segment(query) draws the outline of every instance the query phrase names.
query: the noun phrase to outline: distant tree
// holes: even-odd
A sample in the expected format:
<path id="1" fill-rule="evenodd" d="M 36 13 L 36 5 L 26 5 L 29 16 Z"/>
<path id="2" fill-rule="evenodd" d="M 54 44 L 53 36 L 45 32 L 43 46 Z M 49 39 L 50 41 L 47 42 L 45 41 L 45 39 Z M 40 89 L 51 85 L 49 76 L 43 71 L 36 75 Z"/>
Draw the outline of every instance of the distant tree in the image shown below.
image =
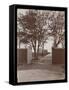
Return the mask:
<path id="1" fill-rule="evenodd" d="M 50 23 L 49 27 L 51 31 L 52 32 L 48 33 L 54 37 L 54 46 L 52 47 L 58 47 L 59 43 L 61 43 L 63 48 L 64 46 L 64 35 L 65 31 L 64 33 L 65 24 L 64 21 L 65 23 L 64 19 L 65 20 L 64 16 L 65 18 L 64 13 L 65 12 L 61 12 L 59 11 L 56 15 L 56 12 L 54 12 L 52 16 L 49 18 L 50 22 Z"/>

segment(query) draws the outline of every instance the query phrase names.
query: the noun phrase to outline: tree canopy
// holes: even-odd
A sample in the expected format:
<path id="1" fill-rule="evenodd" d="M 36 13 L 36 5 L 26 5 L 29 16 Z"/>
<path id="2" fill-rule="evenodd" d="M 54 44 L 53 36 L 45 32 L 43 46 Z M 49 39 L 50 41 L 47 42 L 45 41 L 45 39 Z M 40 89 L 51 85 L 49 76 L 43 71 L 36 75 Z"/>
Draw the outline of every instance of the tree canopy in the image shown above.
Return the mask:
<path id="1" fill-rule="evenodd" d="M 22 37 L 20 41 L 27 44 L 29 43 L 31 44 L 34 51 L 34 56 L 37 57 L 38 57 L 39 49 L 39 48 L 41 45 L 43 49 L 44 48 L 44 44 L 48 38 L 49 36 L 53 36 L 54 38 L 54 47 L 57 47 L 58 44 L 64 40 L 64 27 L 65 29 L 64 25 L 65 27 L 64 22 L 64 12 L 56 11 L 47 11 L 43 10 L 45 11 L 41 10 L 28 10 L 25 15 L 23 14 L 19 14 L 21 15 L 17 16 L 17 25 L 18 23 L 17 27 L 18 26 L 17 28 L 18 30 L 20 27 L 21 31 L 19 30 L 18 35 Z"/>

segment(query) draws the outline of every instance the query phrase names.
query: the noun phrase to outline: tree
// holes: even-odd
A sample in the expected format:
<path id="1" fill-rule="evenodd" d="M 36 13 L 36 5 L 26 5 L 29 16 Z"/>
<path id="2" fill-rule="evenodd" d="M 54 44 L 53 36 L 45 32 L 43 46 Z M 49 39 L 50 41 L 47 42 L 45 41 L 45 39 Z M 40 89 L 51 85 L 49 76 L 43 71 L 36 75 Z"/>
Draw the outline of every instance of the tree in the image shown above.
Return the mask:
<path id="1" fill-rule="evenodd" d="M 41 45 L 42 44 L 43 46 L 47 38 L 45 38 L 46 36 L 47 29 L 45 28 L 46 29 L 42 28 L 47 25 L 46 19 L 48 18 L 49 13 L 47 12 L 48 13 L 43 13 L 37 10 L 36 11 L 34 10 L 30 10 L 25 14 L 27 15 L 23 15 L 23 14 L 18 17 L 17 16 L 20 27 L 22 27 L 22 32 L 27 34 L 23 36 L 25 37 L 24 38 L 32 45 L 34 52 L 34 57 L 38 59 L 39 49 L 39 48 Z"/>
<path id="2" fill-rule="evenodd" d="M 64 12 L 60 12 L 60 10 L 56 15 L 56 12 L 53 13 L 53 14 L 49 19 L 51 23 L 50 23 L 49 27 L 51 31 L 51 33 L 48 33 L 54 37 L 54 47 L 58 47 L 59 43 L 63 43 L 62 44 L 63 47 L 64 39 L 64 32 L 65 34 L 64 29 L 65 28 L 64 25 L 65 27 L 64 22 Z M 56 17 L 55 18 L 55 16 L 56 16 Z"/>

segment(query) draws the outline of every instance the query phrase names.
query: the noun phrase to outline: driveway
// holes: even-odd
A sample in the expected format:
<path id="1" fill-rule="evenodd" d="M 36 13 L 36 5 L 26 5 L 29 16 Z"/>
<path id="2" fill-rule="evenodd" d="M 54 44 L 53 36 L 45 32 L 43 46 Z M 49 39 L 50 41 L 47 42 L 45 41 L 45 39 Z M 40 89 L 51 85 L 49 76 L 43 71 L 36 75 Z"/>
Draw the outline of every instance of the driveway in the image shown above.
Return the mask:
<path id="1" fill-rule="evenodd" d="M 62 65 L 54 65 L 40 64 L 32 64 L 28 65 L 23 65 L 18 68 L 17 73 L 18 82 L 24 82 L 37 81 L 51 80 L 61 80 L 65 78 L 64 69 Z"/>

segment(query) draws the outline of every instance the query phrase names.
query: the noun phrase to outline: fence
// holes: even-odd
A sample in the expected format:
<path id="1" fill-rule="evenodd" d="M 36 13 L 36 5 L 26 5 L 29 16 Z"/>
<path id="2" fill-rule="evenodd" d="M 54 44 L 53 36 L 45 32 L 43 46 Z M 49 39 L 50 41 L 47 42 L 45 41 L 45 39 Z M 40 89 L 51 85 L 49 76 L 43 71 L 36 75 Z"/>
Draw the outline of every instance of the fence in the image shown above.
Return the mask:
<path id="1" fill-rule="evenodd" d="M 22 49 L 17 49 L 17 65 L 30 64 L 32 59 L 32 50 L 28 49 L 25 49 L 21 48 Z"/>
<path id="2" fill-rule="evenodd" d="M 65 64 L 65 49 L 58 48 L 56 49 L 57 48 L 52 48 L 52 64 Z"/>

